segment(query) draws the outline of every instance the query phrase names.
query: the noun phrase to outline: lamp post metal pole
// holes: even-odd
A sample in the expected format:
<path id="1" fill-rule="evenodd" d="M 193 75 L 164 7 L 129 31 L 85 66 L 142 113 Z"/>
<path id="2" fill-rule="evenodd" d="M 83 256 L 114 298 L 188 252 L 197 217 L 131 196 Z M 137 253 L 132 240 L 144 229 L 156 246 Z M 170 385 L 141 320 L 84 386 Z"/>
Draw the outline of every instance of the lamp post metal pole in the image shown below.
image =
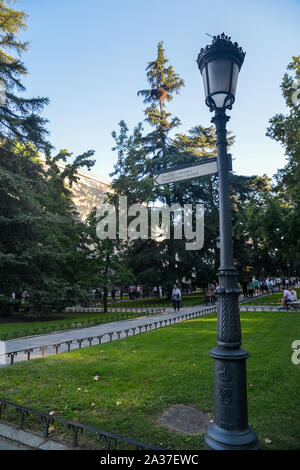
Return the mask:
<path id="1" fill-rule="evenodd" d="M 220 255 L 220 268 L 232 268 L 233 257 L 232 240 L 232 226 L 230 214 L 230 208 L 228 164 L 227 151 L 226 124 L 230 117 L 226 115 L 224 108 L 217 108 L 215 111 L 215 115 L 210 122 L 215 123 L 217 136 L 218 168 L 219 190 L 219 211 L 220 233 L 220 246 L 221 250 Z"/>
<path id="2" fill-rule="evenodd" d="M 214 361 L 214 420 L 208 427 L 204 438 L 205 448 L 209 449 L 222 450 L 259 449 L 259 443 L 255 432 L 249 427 L 248 422 L 246 373 L 246 360 L 249 356 L 248 352 L 241 348 L 241 330 L 239 308 L 239 293 L 237 272 L 233 262 L 232 226 L 230 204 L 229 169 L 229 157 L 227 153 L 226 125 L 229 118 L 226 114 L 226 109 L 231 109 L 234 102 L 238 75 L 244 60 L 245 53 L 237 43 L 233 43 L 229 37 L 223 33 L 213 37 L 212 44 L 201 49 L 197 59 L 197 63 L 203 79 L 204 89 L 206 97 L 205 102 L 215 114 L 211 121 L 215 124 L 217 137 L 219 192 L 220 255 L 218 299 L 217 346 L 209 352 Z"/>
<path id="3" fill-rule="evenodd" d="M 236 269 L 233 264 L 232 228 L 231 215 L 227 148 L 226 129 L 226 124 L 229 119 L 224 108 L 215 110 L 215 115 L 211 120 L 216 125 L 218 157 L 219 196 L 220 248 L 220 260 L 218 298 L 217 346 L 209 352 L 214 361 L 214 421 L 208 427 L 204 439 L 206 449 L 219 450 L 259 449 L 259 444 L 256 434 L 248 425 L 247 393 L 246 378 L 246 360 L 249 356 L 248 352 L 241 348 L 241 331 L 239 309 L 239 293 Z"/>

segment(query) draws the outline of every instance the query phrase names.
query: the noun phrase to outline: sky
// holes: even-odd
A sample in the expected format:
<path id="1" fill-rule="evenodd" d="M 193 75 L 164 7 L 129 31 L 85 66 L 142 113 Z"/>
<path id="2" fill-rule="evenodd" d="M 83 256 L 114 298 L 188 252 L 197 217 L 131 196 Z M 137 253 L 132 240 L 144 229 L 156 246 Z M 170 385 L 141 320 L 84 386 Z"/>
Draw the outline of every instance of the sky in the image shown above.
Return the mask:
<path id="1" fill-rule="evenodd" d="M 55 148 L 54 154 L 65 148 L 75 156 L 91 149 L 95 151 L 96 162 L 91 172 L 108 179 L 117 161 L 117 154 L 111 150 L 115 143 L 110 133 L 119 130 L 119 121 L 124 120 L 131 131 L 137 124 L 145 119 L 142 97 L 137 97 L 137 91 L 147 87 L 145 67 L 149 61 L 155 60 L 158 42 L 162 41 L 169 63 L 185 82 L 185 86 L 167 107 L 169 111 L 180 118 L 181 125 L 176 132 L 184 133 L 196 125 L 210 126 L 212 115 L 205 104 L 202 80 L 196 61 L 200 49 L 211 43 L 210 35 L 225 33 L 247 53 L 239 77 L 235 104 L 229 114 L 228 130 L 235 134 L 235 143 L 231 149 L 234 173 L 245 175 L 273 175 L 286 164 L 286 157 L 280 144 L 265 136 L 269 119 L 278 113 L 287 113 L 280 86 L 284 73 L 293 56 L 299 55 L 300 35 L 300 0 L 214 0 L 210 2 L 206 0 L 51 0 L 18 0 L 14 7 L 28 13 L 27 30 L 19 36 L 30 43 L 29 50 L 21 57 L 29 73 L 24 82 L 28 96 L 48 97 L 50 101 L 43 114 L 48 120 L 49 139 Z"/>

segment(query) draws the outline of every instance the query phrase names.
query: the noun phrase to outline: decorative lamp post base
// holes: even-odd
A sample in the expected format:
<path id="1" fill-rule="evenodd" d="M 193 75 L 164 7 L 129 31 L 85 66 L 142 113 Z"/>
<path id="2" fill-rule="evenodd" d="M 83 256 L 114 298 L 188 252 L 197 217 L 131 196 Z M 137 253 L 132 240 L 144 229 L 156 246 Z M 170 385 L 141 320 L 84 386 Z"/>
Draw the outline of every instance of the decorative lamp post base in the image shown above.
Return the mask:
<path id="1" fill-rule="evenodd" d="M 250 427 L 244 431 L 227 431 L 211 423 L 207 429 L 207 433 L 204 440 L 204 446 L 206 450 L 260 450 L 260 446 L 255 432 Z"/>
<path id="2" fill-rule="evenodd" d="M 214 418 L 214 422 L 208 426 L 204 440 L 206 450 L 259 450 L 260 446 L 256 433 L 248 425 L 247 395 L 246 384 L 246 360 L 250 355 L 245 349 L 230 349 L 219 347 L 215 347 L 210 353 L 214 360 L 214 401 L 215 407 Z"/>

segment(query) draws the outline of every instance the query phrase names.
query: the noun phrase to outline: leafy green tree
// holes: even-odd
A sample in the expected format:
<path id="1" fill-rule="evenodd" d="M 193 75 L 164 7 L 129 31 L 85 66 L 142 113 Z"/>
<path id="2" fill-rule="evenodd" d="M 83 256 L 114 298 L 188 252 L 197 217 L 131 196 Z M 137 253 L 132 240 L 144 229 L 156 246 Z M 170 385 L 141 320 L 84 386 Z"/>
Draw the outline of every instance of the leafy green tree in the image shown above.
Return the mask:
<path id="1" fill-rule="evenodd" d="M 79 249 L 84 226 L 80 221 L 73 202 L 71 188 L 65 184 L 67 174 L 71 185 L 75 177 L 75 173 L 79 166 L 84 163 L 92 152 L 77 157 L 72 164 L 62 172 L 56 163 L 62 158 L 66 158 L 65 152 L 53 159 L 47 158 L 47 166 L 41 164 L 38 152 L 34 157 L 24 144 L 15 144 L 10 146 L 6 145 L 1 147 L 2 153 L 0 169 L 0 272 L 1 294 L 8 298 L 13 292 L 18 293 L 25 289 L 29 291 L 31 304 L 37 309 L 44 309 L 54 303 L 54 298 L 63 305 L 63 300 L 68 301 L 73 298 L 72 289 L 84 288 L 81 278 L 82 273 L 80 269 L 85 263 L 85 257 Z M 18 146 L 19 153 L 15 152 Z"/>
<path id="2" fill-rule="evenodd" d="M 275 176 L 277 184 L 276 191 L 281 199 L 281 203 L 286 209 L 287 213 L 285 219 L 280 223 L 284 228 L 284 247 L 281 247 L 281 254 L 285 263 L 289 262 L 292 267 L 292 273 L 300 272 L 300 170 L 299 166 L 300 160 L 300 57 L 298 56 L 293 58 L 288 67 L 289 73 L 285 73 L 281 84 L 281 88 L 286 104 L 288 111 L 286 115 L 282 114 L 278 114 L 270 119 L 270 125 L 267 130 L 267 135 L 274 140 L 279 142 L 282 146 L 286 155 L 287 163 L 283 168 L 279 170 Z"/>
<path id="3" fill-rule="evenodd" d="M 241 282 L 250 280 L 253 275 L 257 277 L 272 273 L 272 262 L 271 247 L 266 238 L 267 236 L 265 228 L 265 211 L 266 203 L 273 198 L 271 179 L 264 175 L 263 177 L 251 176 L 231 175 L 231 197 L 232 205 L 233 237 L 234 253 Z"/>
<path id="4" fill-rule="evenodd" d="M 103 290 L 103 294 L 104 311 L 107 312 L 108 296 L 109 289 L 119 286 L 127 286 L 136 280 L 131 270 L 127 265 L 126 260 L 126 252 L 124 249 L 123 244 L 119 237 L 113 239 L 107 238 L 101 239 L 97 233 L 97 225 L 105 216 L 97 216 L 97 209 L 93 208 L 87 219 L 85 243 L 88 255 L 88 277 L 91 287 Z"/>

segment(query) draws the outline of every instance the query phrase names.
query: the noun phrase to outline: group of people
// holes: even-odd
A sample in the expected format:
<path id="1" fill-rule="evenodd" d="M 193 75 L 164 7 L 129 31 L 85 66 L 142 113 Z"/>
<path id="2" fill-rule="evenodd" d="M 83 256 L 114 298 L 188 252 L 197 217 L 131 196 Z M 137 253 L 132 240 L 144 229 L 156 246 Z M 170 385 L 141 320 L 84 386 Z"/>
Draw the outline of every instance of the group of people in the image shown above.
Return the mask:
<path id="1" fill-rule="evenodd" d="M 18 312 L 20 308 L 20 306 L 23 306 L 29 299 L 30 298 L 28 290 L 27 290 L 24 288 L 17 292 L 13 292 L 11 295 L 11 302 L 13 303 L 14 307 L 14 311 Z"/>
<path id="2" fill-rule="evenodd" d="M 260 293 L 271 293 L 283 290 L 282 306 L 286 308 L 288 303 L 297 300 L 297 294 L 294 286 L 300 281 L 296 277 L 284 278 L 279 277 L 275 278 L 265 277 L 267 278 L 257 279 L 255 278 L 241 283 L 244 298 L 252 299 L 254 295 L 258 295 Z M 162 297 L 164 294 L 162 287 L 160 286 L 149 287 L 137 284 L 139 285 L 130 285 L 127 290 L 123 286 L 111 289 L 111 296 L 112 300 L 116 300 L 116 294 L 120 294 L 120 300 L 122 300 L 125 292 L 127 292 L 130 300 L 152 296 L 157 297 Z M 179 311 L 182 306 L 182 292 L 192 292 L 194 289 L 188 284 L 182 286 L 182 290 L 180 289 L 179 284 L 175 284 L 173 288 L 171 298 L 174 309 L 174 311 Z M 218 284 L 208 283 L 204 298 L 204 304 L 212 304 L 216 302 L 217 298 L 216 292 L 218 288 Z M 95 298 L 100 299 L 101 293 L 103 302 L 103 292 L 99 289 L 95 289 Z"/>
<path id="3" fill-rule="evenodd" d="M 163 290 L 161 286 L 155 286 L 152 288 L 142 285 L 137 284 L 139 285 L 130 285 L 128 289 L 129 300 L 133 300 L 139 298 L 144 298 L 148 297 L 152 295 L 155 297 L 162 297 L 163 293 Z"/>
<path id="4" fill-rule="evenodd" d="M 130 300 L 152 296 L 157 297 L 163 297 L 163 290 L 161 286 L 155 286 L 151 288 L 145 286 L 137 285 L 130 285 L 128 288 L 128 294 Z M 178 284 L 175 284 L 172 293 L 172 302 L 175 310 L 179 310 L 182 305 L 182 296 L 181 291 Z M 111 296 L 112 300 L 116 300 L 116 294 L 120 294 L 120 300 L 124 299 L 123 298 L 124 292 L 126 292 L 125 288 L 121 287 L 117 289 L 113 287 L 111 290 Z M 95 302 L 102 300 L 103 302 L 103 291 L 97 288 L 93 290 Z"/>
<path id="5" fill-rule="evenodd" d="M 258 295 L 260 293 L 272 293 L 280 291 L 281 287 L 284 286 L 288 288 L 296 285 L 297 281 L 296 277 L 284 278 L 279 277 L 275 278 L 266 277 L 259 280 L 255 278 L 248 281 L 243 281 L 242 286 L 243 294 L 244 298 L 253 298 L 254 295 Z"/>
<path id="6" fill-rule="evenodd" d="M 205 304 L 214 303 L 216 302 L 217 298 L 214 290 L 208 289 L 204 296 L 204 302 Z"/>
<path id="7" fill-rule="evenodd" d="M 142 285 L 136 284 L 138 285 L 131 285 L 127 288 L 123 286 L 116 287 L 112 287 L 108 294 L 111 298 L 112 301 L 116 301 L 117 294 L 122 301 L 125 293 L 128 293 L 129 300 L 135 300 L 140 298 L 144 298 L 152 296 L 157 297 L 163 297 L 163 290 L 161 286 L 147 287 L 149 286 Z M 103 289 L 95 288 L 93 291 L 94 300 L 97 302 L 103 301 L 104 293 Z"/>
<path id="8" fill-rule="evenodd" d="M 280 277 L 274 278 L 267 277 L 259 280 L 255 278 L 241 283 L 244 298 L 252 299 L 254 295 L 257 295 L 261 293 L 271 293 L 283 291 L 282 307 L 287 308 L 287 304 L 294 301 L 297 301 L 297 293 L 294 287 L 299 283 L 299 279 L 295 277 L 288 277 L 284 278 Z M 208 284 L 204 297 L 204 304 L 215 303 L 217 299 L 216 292 L 218 288 L 218 284 Z"/>

